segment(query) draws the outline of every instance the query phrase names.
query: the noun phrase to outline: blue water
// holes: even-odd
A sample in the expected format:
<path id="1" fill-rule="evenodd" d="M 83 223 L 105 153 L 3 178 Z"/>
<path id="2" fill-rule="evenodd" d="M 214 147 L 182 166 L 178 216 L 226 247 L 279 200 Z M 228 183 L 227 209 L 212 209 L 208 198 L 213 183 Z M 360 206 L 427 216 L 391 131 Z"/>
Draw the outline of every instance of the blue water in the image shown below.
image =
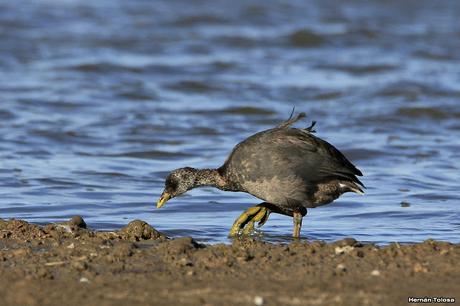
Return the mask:
<path id="1" fill-rule="evenodd" d="M 368 188 L 365 197 L 348 193 L 332 204 L 308 211 L 302 230 L 303 238 L 331 241 L 351 236 L 359 240 L 379 243 L 420 241 L 429 238 L 460 242 L 460 44 L 459 1 L 453 1 L 264 1 L 56 1 L 0 1 L 0 218 L 19 218 L 38 223 L 65 220 L 76 214 L 82 215 L 90 227 L 104 230 L 120 228 L 133 219 L 141 219 L 172 236 L 190 235 L 205 242 L 229 242 L 227 234 L 234 220 L 244 209 L 261 201 L 243 193 L 230 193 L 208 188 L 193 191 L 169 202 L 160 211 L 154 207 L 168 171 L 182 166 L 219 167 L 235 144 L 254 133 L 271 127 L 288 117 L 293 106 L 309 115 L 303 126 L 316 119 L 318 135 L 337 146 L 364 172 L 363 181 Z M 269 241 L 289 241 L 292 230 L 292 219 L 273 215 L 258 235 Z"/>

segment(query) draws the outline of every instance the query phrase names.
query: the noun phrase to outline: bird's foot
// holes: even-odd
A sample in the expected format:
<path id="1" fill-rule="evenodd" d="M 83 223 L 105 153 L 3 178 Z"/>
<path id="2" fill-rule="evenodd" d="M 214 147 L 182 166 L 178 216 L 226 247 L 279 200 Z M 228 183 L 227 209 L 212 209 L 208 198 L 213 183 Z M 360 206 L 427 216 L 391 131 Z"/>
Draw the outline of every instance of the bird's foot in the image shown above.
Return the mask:
<path id="1" fill-rule="evenodd" d="M 235 221 L 230 231 L 229 236 L 234 237 L 241 235 L 248 235 L 252 233 L 254 229 L 255 222 L 258 222 L 258 228 L 265 224 L 271 212 L 271 210 L 266 207 L 262 205 L 257 205 L 249 208 L 238 217 Z"/>

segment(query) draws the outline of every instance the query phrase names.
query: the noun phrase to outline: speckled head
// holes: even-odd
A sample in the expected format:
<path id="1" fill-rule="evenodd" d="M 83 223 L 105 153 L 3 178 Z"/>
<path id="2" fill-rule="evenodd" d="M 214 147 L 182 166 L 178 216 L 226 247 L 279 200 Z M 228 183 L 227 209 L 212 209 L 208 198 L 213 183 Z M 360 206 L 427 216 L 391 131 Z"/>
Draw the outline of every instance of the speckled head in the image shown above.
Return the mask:
<path id="1" fill-rule="evenodd" d="M 197 169 L 189 167 L 187 167 L 174 170 L 166 178 L 164 191 L 157 203 L 157 208 L 162 207 L 168 200 L 184 193 L 187 191 L 196 187 L 207 186 L 212 186 L 224 190 L 227 185 L 225 180 L 224 180 L 216 169 Z"/>
<path id="2" fill-rule="evenodd" d="M 165 187 L 163 192 L 160 198 L 157 202 L 157 208 L 161 207 L 169 200 L 177 196 L 182 194 L 191 189 L 195 187 L 195 182 L 196 174 L 197 170 L 189 167 L 185 167 L 174 170 L 168 175 L 165 181 Z"/>

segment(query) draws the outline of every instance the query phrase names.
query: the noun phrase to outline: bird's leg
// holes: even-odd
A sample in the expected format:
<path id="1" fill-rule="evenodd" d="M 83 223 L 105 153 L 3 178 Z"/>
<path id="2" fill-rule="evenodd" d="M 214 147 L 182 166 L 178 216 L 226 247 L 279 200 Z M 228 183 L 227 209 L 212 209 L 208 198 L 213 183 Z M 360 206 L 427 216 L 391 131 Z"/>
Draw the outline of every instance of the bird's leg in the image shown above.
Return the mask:
<path id="1" fill-rule="evenodd" d="M 302 224 L 302 220 L 305 215 L 307 214 L 307 209 L 304 207 L 302 206 L 298 208 L 294 208 L 292 215 L 293 219 L 294 226 L 293 231 L 293 238 L 299 238 Z"/>
<path id="2" fill-rule="evenodd" d="M 269 215 L 273 212 L 293 217 L 293 210 L 288 208 L 284 208 L 267 202 L 262 203 L 257 205 L 249 208 L 240 215 L 235 221 L 229 234 L 230 237 L 234 237 L 240 234 L 247 235 L 251 233 L 254 229 L 254 223 L 258 221 L 258 228 L 264 225 L 268 219 Z"/>
<path id="3" fill-rule="evenodd" d="M 293 232 L 293 238 L 299 238 L 300 236 L 300 232 L 302 224 L 302 220 L 303 216 L 302 215 L 300 212 L 294 211 L 293 216 L 294 227 Z"/>
<path id="4" fill-rule="evenodd" d="M 275 205 L 265 202 L 258 205 L 249 208 L 240 215 L 235 221 L 229 234 L 232 237 L 237 236 L 241 233 L 246 235 L 251 233 L 254 229 L 254 223 L 258 221 L 258 227 L 263 226 L 268 219 L 269 216 L 272 211 L 271 207 Z"/>

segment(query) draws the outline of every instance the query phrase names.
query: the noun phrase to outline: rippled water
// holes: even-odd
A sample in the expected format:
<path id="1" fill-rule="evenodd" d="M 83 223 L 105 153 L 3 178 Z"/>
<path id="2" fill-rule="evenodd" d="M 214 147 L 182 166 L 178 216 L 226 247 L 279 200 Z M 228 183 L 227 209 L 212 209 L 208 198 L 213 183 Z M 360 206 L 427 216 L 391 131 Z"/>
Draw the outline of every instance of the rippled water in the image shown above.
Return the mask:
<path id="1" fill-rule="evenodd" d="M 293 106 L 308 113 L 310 120 L 317 120 L 318 135 L 336 145 L 365 173 L 363 181 L 368 187 L 366 197 L 348 194 L 328 206 L 310 210 L 303 227 L 303 236 L 312 239 L 336 240 L 348 236 L 379 243 L 419 241 L 430 238 L 460 242 L 460 51 L 460 2 L 456 1 L 246 1 L 49 1 L 0 1 L 0 218 L 20 218 L 39 223 L 66 219 L 75 214 L 81 214 L 91 227 L 99 229 L 119 228 L 134 218 L 140 218 L 173 236 L 191 235 L 202 241 L 228 242 L 226 236 L 235 218 L 246 208 L 261 201 L 243 193 L 227 193 L 208 188 L 193 191 L 169 202 L 161 211 L 154 208 L 168 171 L 182 166 L 215 167 L 220 165 L 235 144 L 251 134 L 270 127 L 287 118 Z M 273 215 L 263 229 L 264 238 L 271 241 L 288 241 L 292 230 L 292 219 Z"/>

